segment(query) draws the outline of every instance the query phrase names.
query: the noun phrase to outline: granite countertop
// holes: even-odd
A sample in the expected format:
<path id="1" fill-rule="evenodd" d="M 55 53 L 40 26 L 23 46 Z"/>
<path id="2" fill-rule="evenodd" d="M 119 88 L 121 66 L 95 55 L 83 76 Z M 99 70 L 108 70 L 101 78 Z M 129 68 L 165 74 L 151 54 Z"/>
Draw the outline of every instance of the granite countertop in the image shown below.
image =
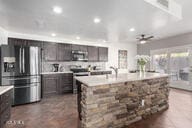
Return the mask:
<path id="1" fill-rule="evenodd" d="M 106 75 L 92 76 L 87 76 L 75 77 L 75 79 L 79 81 L 88 86 L 96 86 L 100 85 L 113 84 L 118 83 L 131 81 L 144 80 L 156 78 L 166 77 L 170 76 L 168 74 L 152 73 L 145 73 L 141 75 L 142 74 L 136 73 L 126 73 L 122 74 L 118 74 L 118 78 L 115 78 L 115 75 L 108 75 L 108 79 L 107 79 Z"/>
<path id="2" fill-rule="evenodd" d="M 89 72 L 106 72 L 111 71 L 113 70 L 92 70 Z"/>
<path id="3" fill-rule="evenodd" d="M 41 73 L 42 75 L 55 74 L 61 74 L 70 73 L 74 73 L 71 71 L 63 71 L 61 72 L 45 72 Z M 112 70 L 92 70 L 89 72 L 101 72 L 110 71 Z"/>
<path id="4" fill-rule="evenodd" d="M 14 86 L 0 86 L 0 95 L 1 95 L 6 92 L 14 88 L 12 87 Z"/>
<path id="5" fill-rule="evenodd" d="M 46 72 L 40 73 L 43 75 L 56 74 L 61 74 L 70 73 L 74 73 L 71 71 L 64 71 L 62 72 Z"/>

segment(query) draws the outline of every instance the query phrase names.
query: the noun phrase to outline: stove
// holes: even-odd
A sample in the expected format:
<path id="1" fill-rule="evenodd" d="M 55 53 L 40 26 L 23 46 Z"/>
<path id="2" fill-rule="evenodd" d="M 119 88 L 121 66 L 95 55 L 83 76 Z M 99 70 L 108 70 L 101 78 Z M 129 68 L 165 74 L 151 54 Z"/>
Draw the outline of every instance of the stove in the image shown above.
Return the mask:
<path id="1" fill-rule="evenodd" d="M 78 87 L 77 82 L 75 78 L 76 77 L 85 76 L 89 76 L 90 74 L 90 73 L 87 68 L 72 68 L 70 69 L 73 73 L 73 92 L 75 95 L 78 91 L 78 88 L 77 85 Z"/>
<path id="2" fill-rule="evenodd" d="M 86 68 L 71 68 L 70 70 L 74 73 L 89 72 L 88 71 L 88 69 Z"/>

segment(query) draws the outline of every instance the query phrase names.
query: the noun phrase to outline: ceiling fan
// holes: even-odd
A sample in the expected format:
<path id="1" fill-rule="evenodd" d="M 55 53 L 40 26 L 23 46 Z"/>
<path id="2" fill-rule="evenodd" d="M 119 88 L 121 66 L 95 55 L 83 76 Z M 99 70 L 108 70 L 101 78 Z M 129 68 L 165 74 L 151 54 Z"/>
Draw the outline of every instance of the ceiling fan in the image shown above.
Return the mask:
<path id="1" fill-rule="evenodd" d="M 141 37 L 135 38 L 139 40 L 140 44 L 144 44 L 148 41 L 149 41 L 153 38 L 155 37 L 153 36 L 146 37 L 146 36 L 147 35 L 143 34 L 141 35 L 139 36 Z"/>

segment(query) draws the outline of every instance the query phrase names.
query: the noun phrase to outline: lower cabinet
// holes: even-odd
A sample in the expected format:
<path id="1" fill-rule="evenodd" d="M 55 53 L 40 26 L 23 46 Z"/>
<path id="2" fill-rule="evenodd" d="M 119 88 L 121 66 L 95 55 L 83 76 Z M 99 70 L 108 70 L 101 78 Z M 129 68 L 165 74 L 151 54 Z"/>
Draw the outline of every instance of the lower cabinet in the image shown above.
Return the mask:
<path id="1" fill-rule="evenodd" d="M 59 90 L 60 88 L 59 93 L 61 94 L 69 92 L 73 92 L 73 75 L 71 72 L 70 74 L 68 73 L 66 74 L 64 74 L 60 75 L 60 83 Z"/>
<path id="2" fill-rule="evenodd" d="M 91 75 L 101 75 L 112 74 L 112 71 L 98 71 L 94 72 L 91 72 Z"/>
<path id="3" fill-rule="evenodd" d="M 0 128 L 4 128 L 4 126 L 9 119 L 10 119 L 11 113 L 11 108 L 12 94 L 12 92 L 14 91 L 10 90 L 4 93 L 5 94 L 0 95 Z"/>
<path id="4" fill-rule="evenodd" d="M 62 94 L 70 92 L 72 92 L 73 88 L 73 77 L 72 73 L 64 73 L 62 74 L 48 74 L 42 75 L 42 87 L 43 85 L 42 91 L 43 97 L 50 96 L 48 95 Z"/>
<path id="5" fill-rule="evenodd" d="M 59 81 L 60 83 L 59 79 L 60 81 L 59 76 L 60 75 L 54 75 L 56 74 L 52 75 L 53 74 L 49 75 L 43 75 L 42 78 L 42 87 L 43 85 L 42 90 L 43 97 L 46 96 L 53 95 L 54 94 L 58 94 L 59 86 Z"/>

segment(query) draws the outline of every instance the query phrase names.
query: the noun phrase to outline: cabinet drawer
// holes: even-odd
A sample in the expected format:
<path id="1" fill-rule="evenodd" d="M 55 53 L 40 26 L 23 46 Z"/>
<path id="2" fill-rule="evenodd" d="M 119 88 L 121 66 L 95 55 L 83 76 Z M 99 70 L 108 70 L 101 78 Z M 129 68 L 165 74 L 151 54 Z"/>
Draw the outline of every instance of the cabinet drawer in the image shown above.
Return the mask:
<path id="1" fill-rule="evenodd" d="M 112 74 L 112 71 L 104 71 L 103 73 L 104 75 L 107 74 Z"/>
<path id="2" fill-rule="evenodd" d="M 5 93 L 0 96 L 0 104 L 1 104 L 7 99 L 11 99 L 12 95 L 12 90 L 9 91 Z"/>
<path id="3" fill-rule="evenodd" d="M 102 75 L 102 72 L 91 72 L 91 75 Z"/>
<path id="4" fill-rule="evenodd" d="M 99 75 L 112 74 L 112 71 L 100 71 L 96 72 L 91 72 L 91 75 Z"/>

